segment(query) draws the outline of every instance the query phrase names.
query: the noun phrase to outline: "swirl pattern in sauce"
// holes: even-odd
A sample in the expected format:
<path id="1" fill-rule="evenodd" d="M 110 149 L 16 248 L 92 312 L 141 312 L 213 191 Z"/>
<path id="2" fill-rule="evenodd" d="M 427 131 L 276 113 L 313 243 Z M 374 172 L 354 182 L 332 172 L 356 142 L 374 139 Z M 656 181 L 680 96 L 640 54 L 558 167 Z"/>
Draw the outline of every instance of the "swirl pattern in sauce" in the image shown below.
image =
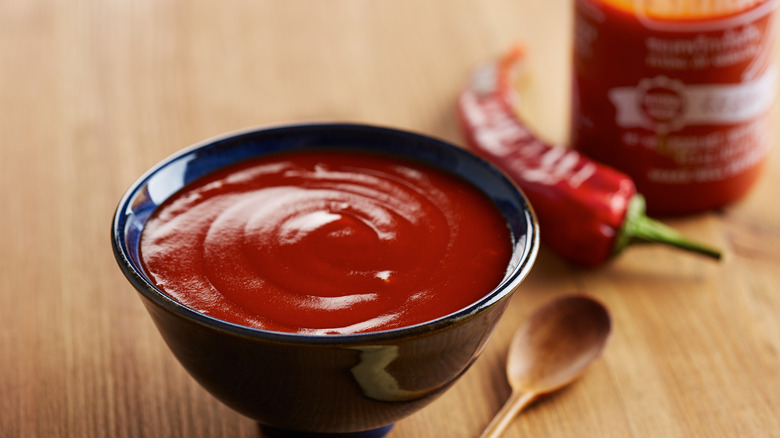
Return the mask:
<path id="1" fill-rule="evenodd" d="M 460 178 L 419 164 L 385 156 L 347 152 L 308 151 L 268 156 L 212 174 L 186 187 L 158 208 L 143 230 L 141 245 L 143 266 L 160 289 L 178 301 L 198 311 L 234 323 L 275 331 L 314 334 L 352 333 L 383 330 L 418 324 L 455 312 L 480 299 L 498 285 L 506 271 L 511 253 L 511 238 L 503 216 L 486 196 Z"/>

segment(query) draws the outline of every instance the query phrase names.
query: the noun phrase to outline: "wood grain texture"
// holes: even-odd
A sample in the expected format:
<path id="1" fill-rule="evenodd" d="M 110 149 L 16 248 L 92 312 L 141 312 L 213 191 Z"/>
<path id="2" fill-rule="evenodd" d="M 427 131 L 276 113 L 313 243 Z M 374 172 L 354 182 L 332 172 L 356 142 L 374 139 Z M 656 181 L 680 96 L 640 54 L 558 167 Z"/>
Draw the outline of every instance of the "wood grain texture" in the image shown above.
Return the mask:
<path id="1" fill-rule="evenodd" d="M 256 425 L 215 401 L 191 379 L 170 354 L 140 302 L 114 262 L 109 243 L 109 222 L 121 194 L 144 170 L 180 148 L 220 133 L 249 126 L 312 120 L 357 121 L 411 129 L 461 143 L 454 115 L 454 99 L 470 68 L 522 39 L 529 45 L 529 80 L 523 87 L 523 114 L 544 137 L 564 142 L 567 127 L 570 8 L 568 0 L 325 0 L 228 0 L 220 2 L 178 0 L 99 1 L 9 0 L 0 2 L 0 245 L 0 437 L 258 437 Z M 666 221 L 689 235 L 724 247 L 728 256 L 719 263 L 653 246 L 630 249 L 614 262 L 597 270 L 577 270 L 544 249 L 530 277 L 515 297 L 483 356 L 449 392 L 422 411 L 396 424 L 392 438 L 476 437 L 510 393 L 502 371 L 511 334 L 532 309 L 556 294 L 582 291 L 601 299 L 613 312 L 616 332 L 602 359 L 575 385 L 530 407 L 508 430 L 506 437 L 780 437 L 780 209 L 780 153 L 775 149 L 760 183 L 747 198 L 720 211 Z"/>

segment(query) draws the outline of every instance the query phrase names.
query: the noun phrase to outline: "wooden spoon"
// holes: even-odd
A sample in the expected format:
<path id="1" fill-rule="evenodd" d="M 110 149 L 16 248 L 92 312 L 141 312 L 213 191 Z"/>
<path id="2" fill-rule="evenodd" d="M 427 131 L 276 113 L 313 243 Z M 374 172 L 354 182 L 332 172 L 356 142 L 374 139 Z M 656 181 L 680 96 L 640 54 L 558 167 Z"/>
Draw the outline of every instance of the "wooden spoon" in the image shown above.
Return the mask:
<path id="1" fill-rule="evenodd" d="M 579 377 L 592 362 L 600 356 L 610 337 L 611 331 L 611 318 L 606 308 L 596 300 L 582 295 L 570 295 L 554 299 L 535 311 L 523 326 L 519 328 L 512 341 L 508 355 L 507 373 L 512 392 L 509 398 L 482 434 L 481 438 L 498 438 L 519 412 L 539 397 L 564 387 Z"/>

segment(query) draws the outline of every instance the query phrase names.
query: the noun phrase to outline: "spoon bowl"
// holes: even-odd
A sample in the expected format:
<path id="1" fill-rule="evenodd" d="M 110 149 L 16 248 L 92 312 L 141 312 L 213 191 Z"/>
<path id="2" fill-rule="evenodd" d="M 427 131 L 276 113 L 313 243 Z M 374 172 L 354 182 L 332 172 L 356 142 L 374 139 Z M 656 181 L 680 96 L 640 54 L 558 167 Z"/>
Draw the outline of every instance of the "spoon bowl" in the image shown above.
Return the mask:
<path id="1" fill-rule="evenodd" d="M 573 382 L 601 355 L 611 335 L 611 318 L 607 309 L 598 301 L 583 295 L 569 295 L 554 299 L 541 307 L 518 329 L 512 341 L 508 356 L 507 375 L 512 391 L 510 397 L 482 435 L 482 438 L 495 438 L 501 435 L 516 415 L 524 408 L 541 396 L 555 391 Z"/>

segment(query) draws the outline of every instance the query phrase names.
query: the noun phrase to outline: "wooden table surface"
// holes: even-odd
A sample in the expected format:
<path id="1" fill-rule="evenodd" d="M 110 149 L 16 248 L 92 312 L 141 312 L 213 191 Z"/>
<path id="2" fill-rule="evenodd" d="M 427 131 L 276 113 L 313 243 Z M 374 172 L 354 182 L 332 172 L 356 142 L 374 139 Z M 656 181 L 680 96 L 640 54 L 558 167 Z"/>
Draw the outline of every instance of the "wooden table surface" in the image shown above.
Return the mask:
<path id="1" fill-rule="evenodd" d="M 566 141 L 571 10 L 569 0 L 242 0 L 211 1 L 191 0 L 99 1 L 7 0 L 0 3 L 0 139 L 0 437 L 259 437 L 255 424 L 215 401 L 187 375 L 169 352 L 133 290 L 118 269 L 110 249 L 109 224 L 119 197 L 142 172 L 178 149 L 227 131 L 258 125 L 316 120 L 363 122 L 415 130 L 462 144 L 454 116 L 454 99 L 472 65 L 499 54 L 520 39 L 529 45 L 529 80 L 522 88 L 525 116 L 544 138 Z M 780 437 L 780 151 L 774 148 L 766 173 L 747 198 L 722 210 L 666 222 L 695 238 L 722 246 L 727 256 L 721 263 L 655 246 L 634 247 L 600 270 L 577 269 L 544 248 L 529 278 L 515 296 L 482 357 L 450 391 L 421 411 L 397 423 L 390 438 L 476 437 L 509 394 L 503 367 L 511 334 L 535 306 L 561 293 L 585 292 L 601 299 L 613 313 L 615 333 L 603 357 L 574 385 L 533 405 L 511 425 L 506 437 Z"/>

